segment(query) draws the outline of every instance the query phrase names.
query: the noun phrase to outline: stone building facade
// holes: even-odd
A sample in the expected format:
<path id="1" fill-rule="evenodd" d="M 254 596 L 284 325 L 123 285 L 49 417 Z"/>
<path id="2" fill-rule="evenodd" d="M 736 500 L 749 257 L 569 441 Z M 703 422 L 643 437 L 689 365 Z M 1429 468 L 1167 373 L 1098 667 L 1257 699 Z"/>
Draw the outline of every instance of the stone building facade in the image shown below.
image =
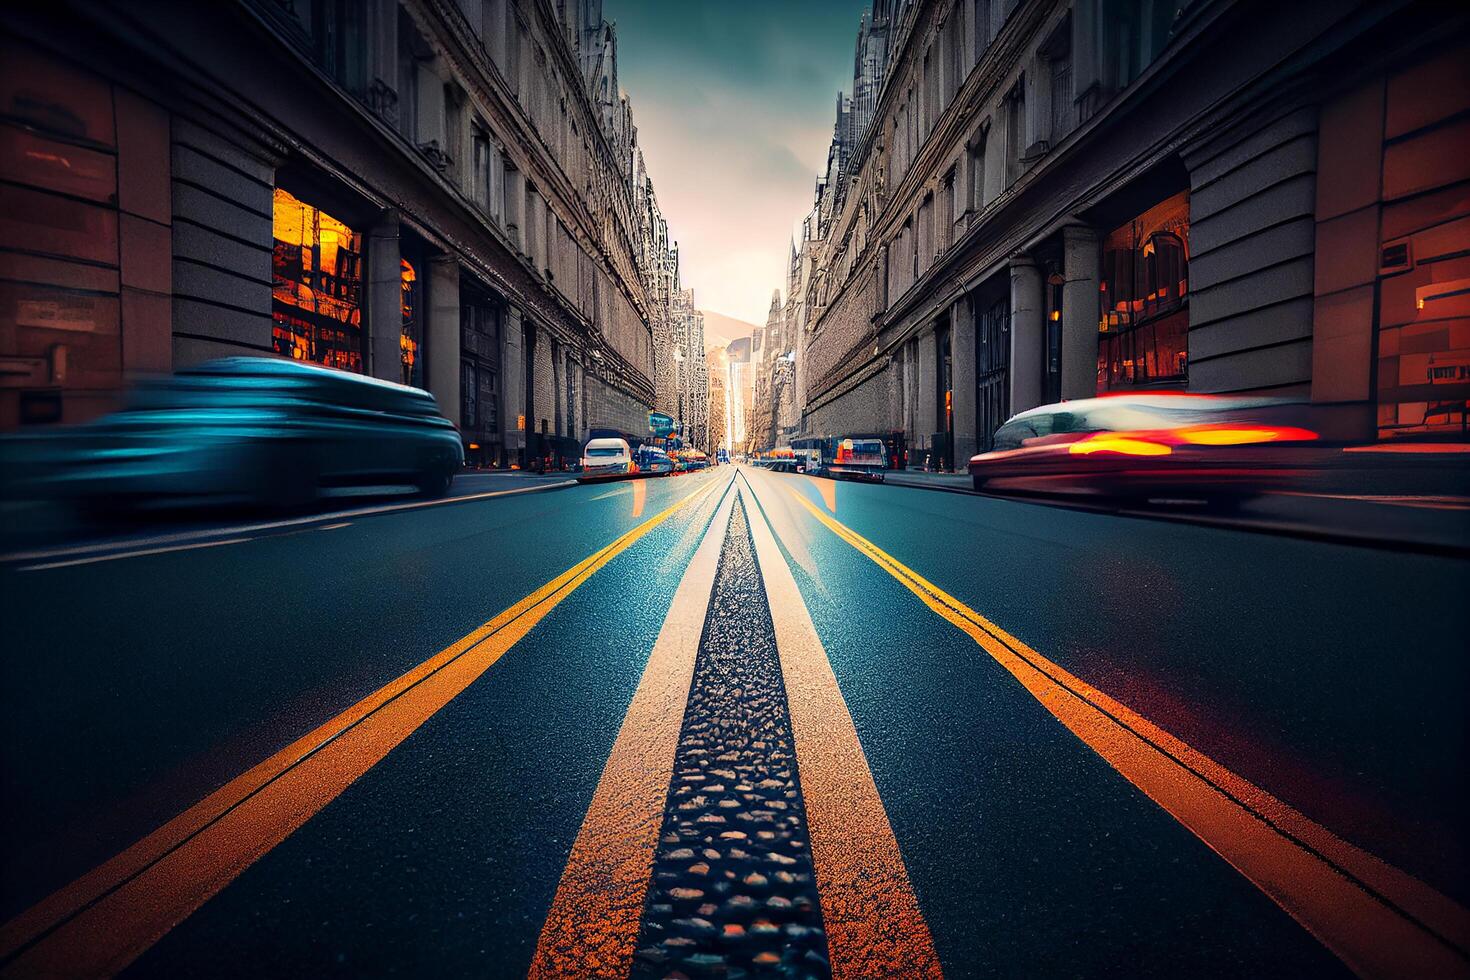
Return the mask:
<path id="1" fill-rule="evenodd" d="M 898 432 L 915 460 L 949 468 L 988 446 L 991 434 L 1010 414 L 1047 402 L 1114 391 L 1254 392 L 1312 401 L 1328 436 L 1350 439 L 1463 432 L 1470 389 L 1470 340 L 1464 284 L 1470 281 L 1470 129 L 1470 15 L 1453 5 L 1426 3 L 1275 4 L 1250 0 L 1109 3 L 1104 0 L 898 0 L 877 3 L 860 36 L 855 92 L 879 90 L 866 127 L 839 118 L 813 217 L 807 320 L 796 345 L 803 433 Z M 865 62 L 861 52 L 880 27 L 882 56 Z"/>
<path id="2" fill-rule="evenodd" d="M 171 370 L 223 355 L 291 356 L 428 388 L 462 431 L 472 463 L 531 466 L 566 458 L 593 427 L 642 433 L 655 396 L 654 329 L 670 296 L 668 233 L 645 173 L 628 102 L 617 91 L 616 36 L 594 0 L 235 0 L 206 4 L 151 0 L 130 4 L 67 0 L 45 5 L 11 5 L 0 16 L 0 428 L 85 418 L 107 408 L 131 373 Z"/>
<path id="3" fill-rule="evenodd" d="M 708 367 L 704 354 L 705 345 L 704 314 L 695 307 L 692 289 L 676 288 L 671 311 L 671 350 L 675 365 L 675 385 L 674 416 L 682 425 L 684 443 L 702 451 L 709 451 L 709 384 Z"/>
<path id="4" fill-rule="evenodd" d="M 727 419 L 728 412 L 727 395 L 729 363 L 725 347 L 709 347 L 706 353 L 707 397 L 708 416 L 705 440 L 705 451 L 712 454 L 721 449 L 729 450 Z"/>

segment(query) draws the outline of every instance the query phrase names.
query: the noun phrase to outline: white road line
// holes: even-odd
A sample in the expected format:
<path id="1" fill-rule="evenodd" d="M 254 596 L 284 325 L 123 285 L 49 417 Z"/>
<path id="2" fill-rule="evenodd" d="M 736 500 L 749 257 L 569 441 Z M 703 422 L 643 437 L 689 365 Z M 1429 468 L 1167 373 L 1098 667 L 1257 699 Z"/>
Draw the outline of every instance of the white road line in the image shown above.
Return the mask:
<path id="1" fill-rule="evenodd" d="M 230 539 L 178 545 L 80 558 L 55 562 L 25 566 L 17 569 L 24 572 L 47 570 L 129 558 L 243 543 L 257 539 L 245 537 L 239 537 Z"/>
<path id="2" fill-rule="evenodd" d="M 338 529 L 350 526 L 352 522 L 339 522 L 341 523 L 336 523 L 319 528 L 319 530 L 326 531 Z"/>
<path id="3" fill-rule="evenodd" d="M 569 480 L 555 483 L 431 500 L 417 501 L 331 512 L 284 520 L 229 527 L 213 528 L 127 541 L 98 542 L 82 545 L 0 555 L 0 564 L 88 554 L 116 549 L 123 550 L 139 547 L 172 544 L 216 535 L 243 534 L 314 524 L 344 517 L 361 517 L 517 495 L 576 485 L 577 481 Z"/>

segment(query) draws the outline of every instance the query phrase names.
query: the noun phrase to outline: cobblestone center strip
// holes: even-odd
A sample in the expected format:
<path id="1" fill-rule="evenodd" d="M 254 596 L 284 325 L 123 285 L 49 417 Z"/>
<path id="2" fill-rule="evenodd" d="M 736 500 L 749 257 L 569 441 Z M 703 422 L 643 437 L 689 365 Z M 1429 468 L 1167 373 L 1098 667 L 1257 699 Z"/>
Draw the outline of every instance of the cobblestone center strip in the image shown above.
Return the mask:
<path id="1" fill-rule="evenodd" d="M 813 871 L 789 714 L 773 628 L 742 502 L 732 514 L 697 657 L 632 972 L 634 978 L 779 976 L 829 978 L 828 949 Z"/>

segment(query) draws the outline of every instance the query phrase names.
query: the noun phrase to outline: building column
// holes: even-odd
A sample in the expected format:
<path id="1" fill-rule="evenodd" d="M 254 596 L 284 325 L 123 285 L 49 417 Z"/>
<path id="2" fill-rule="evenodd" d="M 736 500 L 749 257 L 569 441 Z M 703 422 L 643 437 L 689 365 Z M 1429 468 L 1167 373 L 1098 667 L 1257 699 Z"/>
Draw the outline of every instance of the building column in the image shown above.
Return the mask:
<path id="1" fill-rule="evenodd" d="M 366 334 L 367 373 L 376 378 L 398 382 L 402 375 L 402 286 L 399 239 L 399 220 L 396 210 L 384 210 L 368 232 L 368 294 Z"/>
<path id="2" fill-rule="evenodd" d="M 898 352 L 887 356 L 887 363 L 884 373 L 887 382 L 888 430 L 902 430 L 906 427 L 903 415 L 903 393 L 902 348 Z M 831 434 L 818 432 L 817 435 Z"/>
<path id="3" fill-rule="evenodd" d="M 518 251 L 524 253 L 526 248 L 523 214 L 524 208 L 524 180 L 519 170 L 503 160 L 505 178 L 502 203 L 504 227 L 511 241 Z"/>
<path id="4" fill-rule="evenodd" d="M 427 388 L 434 396 L 443 415 L 459 426 L 461 419 L 461 394 L 460 271 L 457 258 L 450 256 L 436 256 L 428 261 L 428 318 L 425 334 L 425 361 Z"/>
<path id="5" fill-rule="evenodd" d="M 976 327 L 974 314 L 969 296 L 965 295 L 953 304 L 950 316 L 953 432 L 954 458 L 952 467 L 959 472 L 978 450 L 977 412 L 976 347 Z"/>
<path id="6" fill-rule="evenodd" d="M 1010 305 L 1011 325 L 1011 341 L 1009 369 L 1010 395 L 1010 410 L 1013 415 L 1042 404 L 1045 336 L 1043 318 L 1043 287 L 1040 269 L 1032 257 L 1023 253 L 1012 257 L 1010 263 L 1011 287 Z"/>
<path id="7" fill-rule="evenodd" d="M 502 440 L 507 463 L 521 463 L 522 451 L 526 444 L 524 431 L 519 428 L 518 419 L 525 411 L 523 328 L 522 313 L 516 306 L 507 306 L 501 332 L 500 383 L 500 413 Z"/>
<path id="8" fill-rule="evenodd" d="M 933 453 L 932 436 L 939 430 L 940 422 L 937 415 L 938 352 L 935 328 L 931 324 L 923 328 L 918 337 L 916 358 L 914 364 L 917 375 L 917 399 L 914 416 L 916 443 Z"/>
<path id="9" fill-rule="evenodd" d="M 367 54 L 367 104 L 391 126 L 396 126 L 399 115 L 397 88 L 397 31 L 399 14 L 397 0 L 369 0 L 365 3 L 366 17 L 366 35 L 369 40 Z"/>
<path id="10" fill-rule="evenodd" d="M 582 431 L 586 427 L 582 411 L 582 366 L 570 351 L 567 366 L 569 382 L 569 392 L 568 405 L 569 411 L 568 436 L 579 442 L 583 441 Z"/>
<path id="11" fill-rule="evenodd" d="M 1061 398 L 1066 399 L 1091 398 L 1097 393 L 1098 326 L 1100 314 L 1100 242 L 1097 230 L 1088 226 L 1074 225 L 1063 228 L 1063 268 L 1065 281 L 1062 292 L 1061 373 Z"/>
<path id="12" fill-rule="evenodd" d="M 557 405 L 553 367 L 554 358 L 552 349 L 556 342 L 550 332 L 544 328 L 537 330 L 532 351 L 532 367 L 531 382 L 533 386 L 533 395 L 528 415 L 527 426 L 538 434 L 542 433 L 542 420 L 546 421 L 545 431 L 550 437 L 555 435 Z"/>

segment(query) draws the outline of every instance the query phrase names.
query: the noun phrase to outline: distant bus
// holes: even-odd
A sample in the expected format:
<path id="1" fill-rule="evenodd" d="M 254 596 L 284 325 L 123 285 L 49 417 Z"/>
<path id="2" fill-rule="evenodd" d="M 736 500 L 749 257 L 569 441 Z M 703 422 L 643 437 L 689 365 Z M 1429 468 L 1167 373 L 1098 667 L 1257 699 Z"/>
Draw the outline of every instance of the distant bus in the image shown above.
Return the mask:
<path id="1" fill-rule="evenodd" d="M 728 450 L 720 447 L 717 451 L 716 456 L 717 464 L 730 464 L 730 456 Z"/>

